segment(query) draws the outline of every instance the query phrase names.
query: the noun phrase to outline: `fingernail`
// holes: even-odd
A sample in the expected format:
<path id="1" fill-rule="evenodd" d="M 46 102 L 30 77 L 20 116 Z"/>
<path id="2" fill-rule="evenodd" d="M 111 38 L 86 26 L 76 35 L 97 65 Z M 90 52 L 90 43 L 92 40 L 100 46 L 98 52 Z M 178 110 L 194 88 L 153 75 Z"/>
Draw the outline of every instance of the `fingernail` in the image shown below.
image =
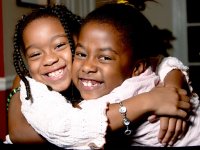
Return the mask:
<path id="1" fill-rule="evenodd" d="M 162 143 L 162 140 L 160 139 L 158 139 L 159 143 Z"/>
<path id="2" fill-rule="evenodd" d="M 165 148 L 166 144 L 166 143 L 162 143 L 162 144 Z"/>
<path id="3" fill-rule="evenodd" d="M 173 144 L 173 142 L 171 140 L 169 143 L 169 146 L 172 146 Z"/>
<path id="4" fill-rule="evenodd" d="M 178 136 L 178 139 L 181 139 L 182 137 L 182 135 Z"/>

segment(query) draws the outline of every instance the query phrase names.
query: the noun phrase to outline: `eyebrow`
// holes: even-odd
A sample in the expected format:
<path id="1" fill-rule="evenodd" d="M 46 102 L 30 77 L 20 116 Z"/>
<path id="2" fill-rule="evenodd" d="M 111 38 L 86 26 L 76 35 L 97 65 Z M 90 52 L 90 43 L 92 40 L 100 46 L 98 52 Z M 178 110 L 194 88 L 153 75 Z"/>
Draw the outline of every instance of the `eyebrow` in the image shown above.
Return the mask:
<path id="1" fill-rule="evenodd" d="M 106 48 L 99 48 L 96 50 L 105 51 L 111 51 L 115 53 L 116 54 L 118 54 L 116 51 L 109 47 L 104 47 Z M 81 43 L 77 43 L 76 45 L 76 49 L 78 47 L 80 47 L 85 50 L 86 49 Z"/>
<path id="2" fill-rule="evenodd" d="M 86 48 L 82 45 L 83 44 L 77 43 L 75 47 L 75 48 L 80 47 L 84 49 Z"/>
<path id="3" fill-rule="evenodd" d="M 66 37 L 68 41 L 67 35 L 65 34 L 60 34 L 58 35 L 57 35 L 51 38 L 50 41 L 50 42 L 57 38 L 62 37 Z"/>

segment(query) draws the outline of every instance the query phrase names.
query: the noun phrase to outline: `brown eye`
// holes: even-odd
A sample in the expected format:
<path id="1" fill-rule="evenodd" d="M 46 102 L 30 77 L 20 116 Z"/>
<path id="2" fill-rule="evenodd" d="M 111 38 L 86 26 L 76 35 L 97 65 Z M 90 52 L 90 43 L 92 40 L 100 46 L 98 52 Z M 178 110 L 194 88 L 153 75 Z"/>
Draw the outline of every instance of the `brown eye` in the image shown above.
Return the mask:
<path id="1" fill-rule="evenodd" d="M 31 54 L 29 57 L 31 58 L 36 57 L 40 55 L 40 53 L 33 53 L 35 54 Z"/>
<path id="2" fill-rule="evenodd" d="M 34 59 L 35 59 L 39 58 L 42 54 L 41 50 L 37 48 L 31 48 L 27 50 L 27 52 L 26 57 L 33 60 Z"/>
<path id="3" fill-rule="evenodd" d="M 85 58 L 87 55 L 84 53 L 80 52 L 76 52 L 75 55 L 75 57 L 81 58 Z"/>
<path id="4" fill-rule="evenodd" d="M 101 56 L 100 59 L 103 60 L 112 60 L 111 57 L 107 56 Z"/>
<path id="5" fill-rule="evenodd" d="M 60 43 L 56 45 L 55 49 L 59 49 L 58 50 L 66 48 L 67 44 L 68 43 Z"/>

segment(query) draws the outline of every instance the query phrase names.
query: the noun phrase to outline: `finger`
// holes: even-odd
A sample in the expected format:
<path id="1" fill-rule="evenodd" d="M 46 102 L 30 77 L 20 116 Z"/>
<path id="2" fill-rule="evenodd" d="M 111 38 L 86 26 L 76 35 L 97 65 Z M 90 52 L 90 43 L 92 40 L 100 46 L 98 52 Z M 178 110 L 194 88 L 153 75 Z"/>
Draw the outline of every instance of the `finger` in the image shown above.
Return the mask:
<path id="1" fill-rule="evenodd" d="M 175 127 L 175 132 L 170 141 L 168 144 L 168 145 L 172 146 L 179 138 L 182 134 L 183 130 L 182 132 L 183 127 L 182 129 L 183 121 L 181 119 L 177 119 Z"/>
<path id="2" fill-rule="evenodd" d="M 173 136 L 175 132 L 176 127 L 176 123 L 177 119 L 173 118 L 170 118 L 169 121 L 168 128 L 166 133 L 162 141 L 162 145 L 167 146 L 165 145 L 169 145 L 168 144 L 171 140 L 171 139 Z"/>
<path id="3" fill-rule="evenodd" d="M 178 101 L 178 108 L 181 109 L 188 110 L 188 112 L 191 108 L 191 104 L 189 102 L 183 101 Z"/>
<path id="4" fill-rule="evenodd" d="M 158 136 L 159 143 L 160 141 L 161 143 L 166 133 L 168 128 L 169 118 L 167 117 L 161 117 L 160 120 L 160 128 Z"/>
<path id="5" fill-rule="evenodd" d="M 188 102 L 190 101 L 190 97 L 186 95 L 183 95 L 179 94 L 179 100 L 183 101 Z"/>
<path id="6" fill-rule="evenodd" d="M 189 124 L 187 121 L 183 121 L 182 124 L 182 132 L 179 136 L 178 138 L 180 139 L 186 134 L 188 130 Z"/>
<path id="7" fill-rule="evenodd" d="M 178 108 L 177 115 L 178 117 L 185 118 L 187 117 L 187 112 L 185 110 L 179 109 Z"/>
<path id="8" fill-rule="evenodd" d="M 153 123 L 157 121 L 158 119 L 158 117 L 156 115 L 152 115 L 148 117 L 148 121 L 151 123 Z"/>
<path id="9" fill-rule="evenodd" d="M 178 94 L 183 95 L 187 95 L 187 91 L 184 89 L 178 89 L 177 92 L 178 90 Z"/>
<path id="10" fill-rule="evenodd" d="M 161 82 L 155 87 L 164 87 L 164 83 L 161 83 Z"/>

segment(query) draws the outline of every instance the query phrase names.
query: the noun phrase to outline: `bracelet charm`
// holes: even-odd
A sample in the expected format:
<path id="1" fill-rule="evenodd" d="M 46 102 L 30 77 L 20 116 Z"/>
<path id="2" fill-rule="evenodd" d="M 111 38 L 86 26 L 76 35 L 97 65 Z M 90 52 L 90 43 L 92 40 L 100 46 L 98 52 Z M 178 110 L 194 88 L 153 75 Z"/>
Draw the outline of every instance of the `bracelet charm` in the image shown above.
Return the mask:
<path id="1" fill-rule="evenodd" d="M 123 118 L 123 123 L 126 127 L 126 129 L 124 133 L 126 134 L 124 135 L 129 135 L 133 132 L 129 129 L 130 121 L 126 116 L 127 108 L 124 106 L 123 106 L 122 102 L 119 102 L 120 107 L 119 110 L 119 111 Z"/>

